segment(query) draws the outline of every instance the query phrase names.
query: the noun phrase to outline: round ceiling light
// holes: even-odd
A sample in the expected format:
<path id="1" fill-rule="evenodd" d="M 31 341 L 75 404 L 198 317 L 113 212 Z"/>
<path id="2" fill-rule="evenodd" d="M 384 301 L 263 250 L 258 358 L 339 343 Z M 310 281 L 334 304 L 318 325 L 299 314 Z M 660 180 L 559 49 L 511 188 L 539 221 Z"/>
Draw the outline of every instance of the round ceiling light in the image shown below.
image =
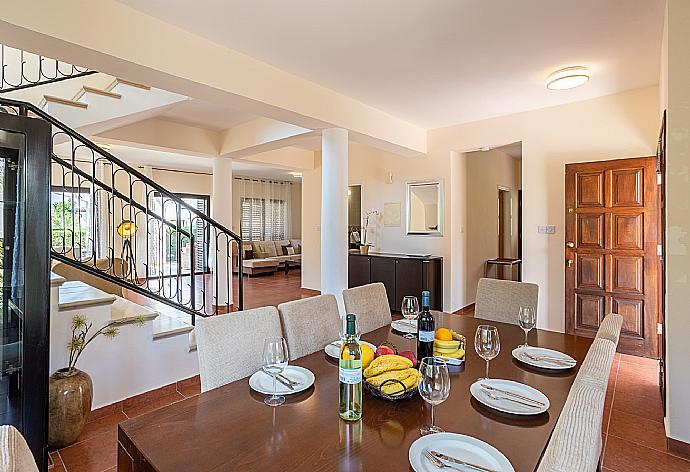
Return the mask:
<path id="1" fill-rule="evenodd" d="M 551 90 L 565 90 L 575 88 L 588 82 L 590 78 L 590 71 L 585 67 L 578 66 L 574 67 L 568 67 L 554 72 L 547 78 L 547 88 Z"/>

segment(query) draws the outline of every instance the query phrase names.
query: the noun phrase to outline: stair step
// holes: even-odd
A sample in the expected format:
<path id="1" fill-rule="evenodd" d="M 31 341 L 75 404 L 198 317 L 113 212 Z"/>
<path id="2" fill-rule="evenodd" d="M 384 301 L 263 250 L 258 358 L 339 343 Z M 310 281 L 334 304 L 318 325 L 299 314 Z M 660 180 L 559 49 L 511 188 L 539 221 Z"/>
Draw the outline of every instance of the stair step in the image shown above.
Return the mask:
<path id="1" fill-rule="evenodd" d="M 66 282 L 65 278 L 59 275 L 52 272 L 50 274 L 50 281 L 51 287 L 59 286 L 65 283 Z"/>
<path id="2" fill-rule="evenodd" d="M 146 85 L 135 82 L 125 79 L 120 78 L 116 78 L 105 90 L 109 92 L 113 90 L 118 84 L 121 84 L 146 90 L 150 90 L 152 88 Z"/>
<path id="3" fill-rule="evenodd" d="M 90 93 L 107 97 L 115 99 L 121 99 L 123 95 L 106 90 L 84 85 L 72 100 L 75 101 L 79 101 L 86 93 Z"/>
<path id="4" fill-rule="evenodd" d="M 49 103 L 54 103 L 78 108 L 87 109 L 88 108 L 88 104 L 72 100 L 54 96 L 50 95 L 44 95 L 43 99 L 39 105 L 39 107 L 43 108 Z"/>
<path id="5" fill-rule="evenodd" d="M 191 317 L 189 323 L 180 318 L 167 316 L 163 314 L 153 321 L 153 340 L 169 336 L 188 333 L 192 331 L 193 327 L 191 324 Z"/>
<path id="6" fill-rule="evenodd" d="M 124 298 L 118 296 L 111 309 L 111 319 L 114 321 L 126 321 L 133 320 L 139 317 L 143 317 L 145 321 L 154 320 L 160 316 L 158 312 L 147 307 L 142 306 Z"/>
<path id="7" fill-rule="evenodd" d="M 66 281 L 59 288 L 59 310 L 62 311 L 77 308 L 81 308 L 90 306 L 111 305 L 116 301 L 117 296 L 106 293 L 96 288 L 90 286 L 80 281 Z"/>

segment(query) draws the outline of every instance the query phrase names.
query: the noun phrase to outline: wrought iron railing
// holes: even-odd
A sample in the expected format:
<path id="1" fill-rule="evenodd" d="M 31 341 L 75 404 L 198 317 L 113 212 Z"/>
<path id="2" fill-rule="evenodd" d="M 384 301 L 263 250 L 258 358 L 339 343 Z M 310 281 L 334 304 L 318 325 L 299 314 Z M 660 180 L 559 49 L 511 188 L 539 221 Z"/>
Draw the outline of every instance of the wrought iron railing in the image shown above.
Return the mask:
<path id="1" fill-rule="evenodd" d="M 2 67 L 0 71 L 0 93 L 3 93 L 35 86 L 98 73 L 89 69 L 66 63 L 39 55 L 0 44 L 0 60 Z"/>
<path id="2" fill-rule="evenodd" d="M 53 258 L 191 314 L 193 323 L 196 315 L 207 316 L 230 311 L 232 307 L 243 308 L 242 250 L 240 237 L 140 172 L 32 104 L 0 97 L 0 107 L 6 112 L 37 117 L 50 122 L 53 127 L 51 221 L 52 243 L 51 254 Z M 237 303 L 233 304 L 232 292 L 237 293 Z M 237 279 L 233 275 L 233 269 L 237 270 Z"/>

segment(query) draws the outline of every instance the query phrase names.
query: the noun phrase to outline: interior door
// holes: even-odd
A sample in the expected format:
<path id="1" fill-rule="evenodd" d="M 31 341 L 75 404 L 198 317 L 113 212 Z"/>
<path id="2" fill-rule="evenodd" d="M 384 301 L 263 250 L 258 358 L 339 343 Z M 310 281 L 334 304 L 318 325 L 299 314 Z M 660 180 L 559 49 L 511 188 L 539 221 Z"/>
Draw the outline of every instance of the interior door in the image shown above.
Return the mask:
<path id="1" fill-rule="evenodd" d="M 658 317 L 658 198 L 655 157 L 648 157 L 566 165 L 565 187 L 566 191 L 566 265 L 565 269 L 566 291 L 566 332 L 593 337 L 605 315 L 611 312 L 620 313 L 624 318 L 618 351 L 629 354 L 650 357 L 658 357 L 657 321 Z"/>

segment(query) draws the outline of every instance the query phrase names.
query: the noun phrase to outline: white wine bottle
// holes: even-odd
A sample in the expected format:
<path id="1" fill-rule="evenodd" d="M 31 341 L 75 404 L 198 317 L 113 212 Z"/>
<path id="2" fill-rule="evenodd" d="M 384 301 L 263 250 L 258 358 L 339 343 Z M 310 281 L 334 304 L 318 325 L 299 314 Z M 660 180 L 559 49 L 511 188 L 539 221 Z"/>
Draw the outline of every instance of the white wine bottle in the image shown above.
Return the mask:
<path id="1" fill-rule="evenodd" d="M 362 415 L 362 359 L 361 348 L 356 336 L 356 318 L 354 314 L 348 314 L 346 317 L 346 333 L 343 339 L 339 359 L 339 415 L 343 420 L 354 421 L 361 419 Z"/>

